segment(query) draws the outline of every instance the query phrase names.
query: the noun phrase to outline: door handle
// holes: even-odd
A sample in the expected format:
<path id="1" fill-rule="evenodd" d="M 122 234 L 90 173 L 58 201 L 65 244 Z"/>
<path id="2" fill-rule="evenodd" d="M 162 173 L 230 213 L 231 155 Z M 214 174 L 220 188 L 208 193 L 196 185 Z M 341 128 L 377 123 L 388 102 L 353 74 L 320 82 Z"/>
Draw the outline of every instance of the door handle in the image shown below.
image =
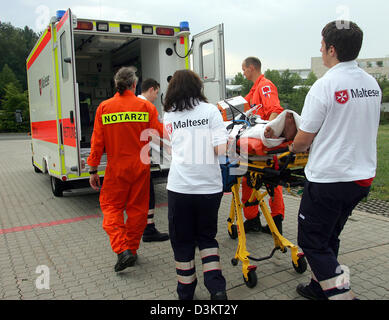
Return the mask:
<path id="1" fill-rule="evenodd" d="M 64 62 L 67 63 L 71 64 L 69 63 L 71 63 L 71 58 L 70 57 L 66 57 L 65 59 L 64 57 Z"/>
<path id="2" fill-rule="evenodd" d="M 72 111 L 70 111 L 70 121 L 73 125 L 74 121 L 74 112 Z"/>

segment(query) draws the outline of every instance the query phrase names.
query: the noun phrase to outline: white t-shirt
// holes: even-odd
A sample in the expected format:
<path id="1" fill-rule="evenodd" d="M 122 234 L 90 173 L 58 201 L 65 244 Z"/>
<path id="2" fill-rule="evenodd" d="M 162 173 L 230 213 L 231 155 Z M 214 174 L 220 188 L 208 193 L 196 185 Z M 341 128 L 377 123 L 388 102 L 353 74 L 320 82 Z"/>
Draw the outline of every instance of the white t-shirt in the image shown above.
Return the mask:
<path id="1" fill-rule="evenodd" d="M 222 192 L 222 180 L 220 167 L 218 158 L 214 151 L 214 147 L 226 143 L 228 135 L 220 112 L 215 105 L 203 102 L 199 102 L 192 110 L 169 112 L 164 112 L 164 125 L 170 137 L 172 150 L 172 159 L 168 178 L 167 189 L 174 192 L 188 194 L 211 194 Z"/>
<path id="2" fill-rule="evenodd" d="M 317 80 L 308 93 L 301 115 L 302 119 L 300 130 L 311 133 L 317 133 L 310 148 L 309 158 L 305 170 L 308 181 L 322 183 L 345 182 L 368 179 L 375 177 L 376 169 L 376 142 L 379 123 L 381 99 L 382 93 L 375 79 L 357 66 L 357 61 L 351 61 L 338 64 L 331 68 L 321 79 Z"/>

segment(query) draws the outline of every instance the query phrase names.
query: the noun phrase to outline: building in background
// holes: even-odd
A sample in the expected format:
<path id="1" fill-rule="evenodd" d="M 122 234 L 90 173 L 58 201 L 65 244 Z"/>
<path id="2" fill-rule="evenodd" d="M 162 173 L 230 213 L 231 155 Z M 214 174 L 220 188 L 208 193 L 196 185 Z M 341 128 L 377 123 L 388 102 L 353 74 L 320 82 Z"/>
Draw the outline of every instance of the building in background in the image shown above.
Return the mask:
<path id="1" fill-rule="evenodd" d="M 230 97 L 240 96 L 242 91 L 243 86 L 241 85 L 235 85 L 227 84 L 226 87 L 226 98 L 232 98 Z"/>
<path id="2" fill-rule="evenodd" d="M 389 56 L 384 58 L 379 58 L 357 59 L 357 61 L 359 66 L 368 73 L 372 75 L 376 79 L 384 78 L 389 79 Z M 311 57 L 311 69 L 319 79 L 325 74 L 328 68 L 324 66 L 321 57 Z"/>
<path id="3" fill-rule="evenodd" d="M 310 72 L 311 72 L 311 69 L 284 69 L 282 70 L 277 70 L 280 74 L 280 75 L 282 74 L 287 70 L 291 73 L 294 74 L 298 74 L 301 78 L 303 80 L 307 80 L 308 77 Z"/>

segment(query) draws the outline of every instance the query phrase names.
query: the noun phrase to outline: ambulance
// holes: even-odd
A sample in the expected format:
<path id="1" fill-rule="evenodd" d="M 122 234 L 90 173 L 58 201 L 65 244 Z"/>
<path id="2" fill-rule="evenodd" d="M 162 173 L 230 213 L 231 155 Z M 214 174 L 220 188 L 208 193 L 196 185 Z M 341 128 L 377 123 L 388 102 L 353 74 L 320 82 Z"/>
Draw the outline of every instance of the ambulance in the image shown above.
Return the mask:
<path id="1" fill-rule="evenodd" d="M 122 66 L 134 66 L 138 69 L 139 82 L 136 94 L 140 94 L 141 81 L 151 77 L 160 83 L 160 95 L 155 102 L 159 115 L 163 117 L 162 101 L 170 80 L 176 70 L 190 69 L 198 73 L 204 83 L 204 94 L 214 104 L 225 98 L 224 28 L 222 24 L 196 35 L 191 36 L 188 22 L 180 22 L 172 26 L 126 22 L 108 21 L 77 18 L 69 8 L 67 11 L 58 11 L 42 34 L 26 61 L 30 110 L 32 163 L 35 172 L 47 173 L 50 177 L 53 194 L 58 197 L 63 196 L 63 191 L 88 186 L 89 177 L 87 161 L 90 151 L 95 112 L 100 103 L 115 94 L 113 79 L 115 73 Z M 153 179 L 166 178 L 169 168 L 169 161 L 164 161 L 163 152 L 156 152 L 152 147 L 152 162 L 151 167 Z M 107 156 L 103 155 L 99 169 L 99 176 L 104 178 Z"/>

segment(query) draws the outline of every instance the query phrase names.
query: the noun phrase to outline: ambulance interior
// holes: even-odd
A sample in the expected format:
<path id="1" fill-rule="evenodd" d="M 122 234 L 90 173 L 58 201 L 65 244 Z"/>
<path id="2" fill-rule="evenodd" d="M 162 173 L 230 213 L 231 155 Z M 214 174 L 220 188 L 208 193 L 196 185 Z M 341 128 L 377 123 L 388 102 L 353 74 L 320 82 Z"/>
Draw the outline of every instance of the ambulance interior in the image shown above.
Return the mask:
<path id="1" fill-rule="evenodd" d="M 149 71 L 142 70 L 142 61 L 146 59 L 158 64 L 158 51 L 155 47 L 159 40 L 151 39 L 146 39 L 130 36 L 114 36 L 100 35 L 80 34 L 74 33 L 76 65 L 76 80 L 78 84 L 79 92 L 80 117 L 81 131 L 81 148 L 90 148 L 91 137 L 93 130 L 95 113 L 97 108 L 101 102 L 113 96 L 115 89 L 113 79 L 114 75 L 119 68 L 123 66 L 135 66 L 138 70 L 137 74 L 139 78 L 136 94 L 140 94 L 140 89 L 142 78 L 151 77 L 159 81 L 160 75 L 156 67 L 154 73 Z"/>

